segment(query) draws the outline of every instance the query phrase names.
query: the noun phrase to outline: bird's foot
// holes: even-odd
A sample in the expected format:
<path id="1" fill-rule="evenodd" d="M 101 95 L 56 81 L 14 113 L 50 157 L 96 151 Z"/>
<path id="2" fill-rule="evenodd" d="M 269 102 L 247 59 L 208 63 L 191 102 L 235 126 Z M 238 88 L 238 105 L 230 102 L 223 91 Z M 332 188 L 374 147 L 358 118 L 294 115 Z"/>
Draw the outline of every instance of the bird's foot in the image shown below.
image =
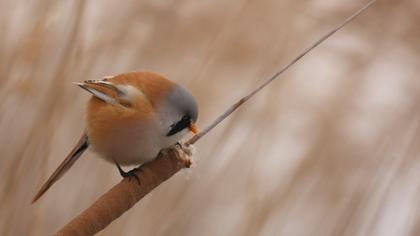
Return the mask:
<path id="1" fill-rule="evenodd" d="M 175 144 L 175 148 L 176 147 L 180 149 L 190 156 L 195 152 L 194 146 L 190 144 L 180 141 L 179 141 Z"/>
<path id="2" fill-rule="evenodd" d="M 136 168 L 134 168 L 131 170 L 127 172 L 126 173 L 116 161 L 115 163 L 116 165 L 120 174 L 123 178 L 129 178 L 130 181 L 132 179 L 130 178 L 135 178 L 140 186 L 140 180 L 138 176 L 135 172 L 138 170 L 141 172 L 141 168 L 140 167 Z"/>

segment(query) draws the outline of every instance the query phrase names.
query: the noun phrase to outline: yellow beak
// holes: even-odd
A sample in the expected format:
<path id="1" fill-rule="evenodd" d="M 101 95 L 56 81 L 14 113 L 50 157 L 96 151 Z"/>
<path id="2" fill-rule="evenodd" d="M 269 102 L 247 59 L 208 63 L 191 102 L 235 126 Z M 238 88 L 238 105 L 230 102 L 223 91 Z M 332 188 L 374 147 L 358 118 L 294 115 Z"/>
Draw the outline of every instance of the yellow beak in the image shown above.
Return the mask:
<path id="1" fill-rule="evenodd" d="M 193 124 L 190 124 L 189 129 L 192 133 L 197 134 L 199 132 L 198 128 L 195 124 L 191 123 Z"/>

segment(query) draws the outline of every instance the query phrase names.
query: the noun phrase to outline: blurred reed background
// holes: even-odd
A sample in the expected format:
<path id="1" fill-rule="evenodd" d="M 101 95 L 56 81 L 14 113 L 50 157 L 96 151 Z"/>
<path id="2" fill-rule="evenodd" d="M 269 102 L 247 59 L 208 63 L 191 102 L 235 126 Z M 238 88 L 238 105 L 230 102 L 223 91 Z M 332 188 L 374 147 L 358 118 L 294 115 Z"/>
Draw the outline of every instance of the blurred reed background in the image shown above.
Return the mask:
<path id="1" fill-rule="evenodd" d="M 132 209 L 104 230 L 99 235 L 411 235 L 420 235 L 420 112 L 419 108 L 420 94 L 420 40 L 420 1 L 399 1 L 383 0 L 315 50 L 196 145 L 195 163 L 192 169 L 179 173 L 154 191 Z M 71 83 L 134 70 L 156 71 L 186 86 L 197 96 L 201 110 L 199 124 L 204 127 L 238 98 L 263 81 L 314 41 L 366 2 L 361 0 L 329 1 L 272 1 L 195 1 L 191 0 L 169 1 L 111 1 L 23 1 L 1 0 L 0 5 L 0 189 L 0 235 L 50 235 L 87 207 L 99 196 L 121 179 L 115 166 L 97 159 L 90 151 L 36 204 L 30 205 L 32 196 L 74 145 L 84 128 L 84 107 L 89 95 Z"/>

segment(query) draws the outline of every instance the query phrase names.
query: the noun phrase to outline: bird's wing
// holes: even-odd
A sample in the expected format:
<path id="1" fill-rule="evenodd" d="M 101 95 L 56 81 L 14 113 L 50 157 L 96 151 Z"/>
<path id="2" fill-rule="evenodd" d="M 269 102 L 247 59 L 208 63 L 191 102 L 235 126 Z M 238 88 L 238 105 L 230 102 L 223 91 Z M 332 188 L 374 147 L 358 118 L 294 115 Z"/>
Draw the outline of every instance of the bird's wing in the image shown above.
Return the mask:
<path id="1" fill-rule="evenodd" d="M 89 144 L 88 140 L 88 136 L 84 133 L 76 145 L 73 149 L 68 155 L 54 172 L 49 178 L 43 185 L 36 195 L 34 197 L 32 201 L 32 203 L 33 203 L 39 199 L 54 183 L 62 177 L 79 158 L 84 151 L 88 148 Z"/>
<path id="2" fill-rule="evenodd" d="M 107 80 L 87 80 L 81 83 L 79 82 L 74 83 L 77 85 L 90 93 L 95 97 L 107 103 L 112 104 L 128 105 L 126 100 L 127 94 L 117 86 L 111 82 Z"/>

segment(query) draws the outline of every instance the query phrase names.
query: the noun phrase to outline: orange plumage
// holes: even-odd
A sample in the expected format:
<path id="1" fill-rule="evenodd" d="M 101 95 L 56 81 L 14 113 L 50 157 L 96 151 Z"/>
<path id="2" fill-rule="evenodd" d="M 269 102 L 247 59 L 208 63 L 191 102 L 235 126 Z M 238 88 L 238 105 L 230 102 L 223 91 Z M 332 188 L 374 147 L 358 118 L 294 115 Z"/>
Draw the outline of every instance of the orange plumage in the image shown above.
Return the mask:
<path id="1" fill-rule="evenodd" d="M 151 72 L 132 72 L 97 80 L 90 80 L 77 84 L 94 96 L 89 100 L 86 112 L 86 132 L 74 149 L 42 187 L 33 200 L 36 201 L 53 184 L 58 180 L 81 155 L 84 150 L 89 146 L 104 159 L 118 165 L 141 164 L 151 160 L 156 157 L 160 149 L 174 144 L 190 131 L 196 132 L 195 124 L 198 114 L 197 105 L 194 98 L 186 89 L 158 74 Z M 124 176 L 125 172 L 119 171 Z"/>

